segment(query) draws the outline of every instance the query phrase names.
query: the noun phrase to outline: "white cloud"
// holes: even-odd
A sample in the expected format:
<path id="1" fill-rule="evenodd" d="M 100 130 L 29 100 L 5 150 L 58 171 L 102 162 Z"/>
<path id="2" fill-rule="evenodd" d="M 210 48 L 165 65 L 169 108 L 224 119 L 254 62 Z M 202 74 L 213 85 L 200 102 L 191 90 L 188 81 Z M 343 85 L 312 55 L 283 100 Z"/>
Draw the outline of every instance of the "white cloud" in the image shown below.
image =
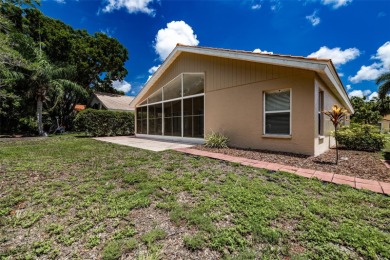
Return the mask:
<path id="1" fill-rule="evenodd" d="M 253 53 L 269 54 L 273 54 L 273 52 L 269 52 L 265 50 L 263 52 L 261 49 L 257 48 L 254 50 L 253 49 Z"/>
<path id="2" fill-rule="evenodd" d="M 317 11 L 315 11 L 310 15 L 306 16 L 306 18 L 312 25 L 313 26 L 317 26 L 320 22 L 321 21 L 320 17 L 317 16 Z"/>
<path id="3" fill-rule="evenodd" d="M 346 85 L 347 92 L 348 91 L 352 89 L 351 85 Z"/>
<path id="4" fill-rule="evenodd" d="M 378 92 L 373 92 L 372 94 L 368 96 L 368 100 L 372 100 L 373 98 L 377 98 L 378 96 Z"/>
<path id="5" fill-rule="evenodd" d="M 169 23 L 168 22 L 167 27 L 159 30 L 156 36 L 154 49 L 159 56 L 161 60 L 164 60 L 171 52 L 175 47 L 178 43 L 186 45 L 198 46 L 199 42 L 197 37 L 194 33 L 193 29 L 187 24 L 183 21 L 173 21 Z"/>
<path id="6" fill-rule="evenodd" d="M 342 51 L 339 47 L 333 48 L 331 49 L 326 46 L 322 46 L 318 51 L 311 53 L 308 57 L 332 59 L 333 64 L 337 67 L 357 58 L 360 54 L 360 51 L 356 48 L 351 48 L 343 50 Z"/>
<path id="7" fill-rule="evenodd" d="M 352 83 L 358 83 L 365 80 L 374 80 L 380 76 L 382 74 L 390 70 L 390 41 L 388 41 L 378 48 L 376 55 L 373 55 L 371 58 L 378 61 L 368 66 L 363 65 L 360 69 L 356 74 L 355 76 L 350 76 L 349 79 Z"/>
<path id="8" fill-rule="evenodd" d="M 257 10 L 261 8 L 261 4 L 254 4 L 256 5 L 252 5 L 251 8 L 253 10 Z"/>
<path id="9" fill-rule="evenodd" d="M 147 14 L 153 16 L 155 15 L 155 9 L 151 8 L 149 5 L 155 1 L 153 0 L 106 0 L 107 5 L 103 8 L 102 12 L 108 12 L 108 13 L 124 8 L 129 12 L 127 13 L 138 13 L 138 12 Z"/>
<path id="10" fill-rule="evenodd" d="M 282 5 L 280 0 L 270 0 L 270 4 L 271 4 L 270 8 L 271 10 L 276 12 L 277 11 L 281 8 Z"/>
<path id="11" fill-rule="evenodd" d="M 350 97 L 358 97 L 363 98 L 364 96 L 363 91 L 361 90 L 354 90 L 348 93 L 349 98 Z"/>
<path id="12" fill-rule="evenodd" d="M 344 73 L 340 72 L 338 72 L 339 77 L 343 77 L 344 75 Z"/>
<path id="13" fill-rule="evenodd" d="M 389 41 L 384 44 L 377 50 L 377 54 L 372 58 L 380 60 L 383 65 L 384 68 L 386 69 L 390 69 L 390 41 Z"/>
<path id="14" fill-rule="evenodd" d="M 334 9 L 337 9 L 343 6 L 346 6 L 352 2 L 352 0 L 323 0 L 321 1 L 323 5 L 332 5 L 333 10 Z"/>
<path id="15" fill-rule="evenodd" d="M 364 96 L 367 96 L 371 94 L 372 92 L 369 90 L 364 90 L 363 93 Z"/>
<path id="16" fill-rule="evenodd" d="M 381 64 L 377 63 L 375 63 L 369 66 L 362 66 L 355 76 L 351 77 L 351 75 L 348 79 L 353 83 L 358 83 L 365 80 L 374 80 L 377 78 L 386 71 Z"/>
<path id="17" fill-rule="evenodd" d="M 151 75 L 152 74 L 157 71 L 157 70 L 160 66 L 159 64 L 158 66 L 154 66 L 149 69 L 148 71 Z"/>
<path id="18" fill-rule="evenodd" d="M 122 91 L 125 93 L 129 92 L 131 89 L 131 84 L 128 82 L 124 80 L 122 81 L 114 81 L 113 84 L 113 88 L 117 90 Z"/>

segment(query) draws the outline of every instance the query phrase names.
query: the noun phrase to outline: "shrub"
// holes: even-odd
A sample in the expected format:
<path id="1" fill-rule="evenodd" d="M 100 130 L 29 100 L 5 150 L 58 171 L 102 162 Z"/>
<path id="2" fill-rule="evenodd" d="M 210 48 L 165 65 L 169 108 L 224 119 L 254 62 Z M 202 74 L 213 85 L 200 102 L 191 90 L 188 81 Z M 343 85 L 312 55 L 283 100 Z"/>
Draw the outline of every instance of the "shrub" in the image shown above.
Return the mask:
<path id="1" fill-rule="evenodd" d="M 383 153 L 384 159 L 388 161 L 390 161 L 390 150 L 384 150 Z"/>
<path id="2" fill-rule="evenodd" d="M 380 133 L 379 129 L 375 126 L 364 124 L 366 125 L 352 124 L 348 127 L 343 127 L 338 130 L 337 137 L 337 141 L 348 149 L 354 150 L 371 151 L 371 152 L 376 151 L 383 149 L 385 142 L 385 135 Z"/>
<path id="3" fill-rule="evenodd" d="M 227 137 L 220 133 L 216 133 L 212 132 L 212 133 L 206 136 L 205 141 L 205 146 L 209 148 L 226 148 L 228 147 L 227 144 L 229 140 L 228 137 Z"/>
<path id="4" fill-rule="evenodd" d="M 125 135 L 129 135 L 134 134 L 134 114 L 130 112 L 123 112 L 104 110 L 87 109 L 77 114 L 74 122 L 77 131 L 84 131 L 87 135 L 98 136 L 108 136 Z"/>

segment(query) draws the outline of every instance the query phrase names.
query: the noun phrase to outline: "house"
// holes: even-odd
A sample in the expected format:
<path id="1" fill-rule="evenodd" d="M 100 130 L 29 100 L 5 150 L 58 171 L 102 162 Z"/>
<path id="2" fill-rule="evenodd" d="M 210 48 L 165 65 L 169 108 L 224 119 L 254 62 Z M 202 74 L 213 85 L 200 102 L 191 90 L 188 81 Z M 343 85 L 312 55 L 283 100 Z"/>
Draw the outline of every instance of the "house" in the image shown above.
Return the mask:
<path id="1" fill-rule="evenodd" d="M 128 96 L 109 93 L 97 92 L 96 92 L 92 94 L 91 100 L 89 103 L 89 107 L 91 107 L 97 109 L 113 110 L 120 111 L 125 111 L 134 112 L 135 108 L 131 104 L 134 98 L 133 96 Z"/>
<path id="2" fill-rule="evenodd" d="M 382 133 L 386 133 L 390 132 L 390 114 L 386 115 L 385 115 L 379 123 L 380 129 Z"/>
<path id="3" fill-rule="evenodd" d="M 136 111 L 136 136 L 173 140 L 183 140 L 202 143 L 206 135 L 212 132 L 219 132 L 230 138 L 229 145 L 233 147 L 280 151 L 311 155 L 318 155 L 328 150 L 334 143 L 334 138 L 329 137 L 333 127 L 329 120 L 320 112 L 331 109 L 333 104 L 338 104 L 353 114 L 353 108 L 336 70 L 331 60 L 282 55 L 267 54 L 203 47 L 177 45 L 157 71 L 153 75 L 133 101 Z"/>

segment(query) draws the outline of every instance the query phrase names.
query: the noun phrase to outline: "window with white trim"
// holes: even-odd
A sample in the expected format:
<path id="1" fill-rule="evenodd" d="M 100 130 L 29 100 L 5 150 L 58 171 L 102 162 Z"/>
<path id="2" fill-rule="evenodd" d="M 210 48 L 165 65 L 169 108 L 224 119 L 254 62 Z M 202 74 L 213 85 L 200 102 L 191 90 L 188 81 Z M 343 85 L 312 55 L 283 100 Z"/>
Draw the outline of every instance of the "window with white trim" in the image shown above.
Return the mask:
<path id="1" fill-rule="evenodd" d="M 264 134 L 269 135 L 291 135 L 291 89 L 284 89 L 283 90 L 271 91 L 264 93 Z"/>
<path id="2" fill-rule="evenodd" d="M 319 91 L 318 102 L 318 135 L 322 136 L 323 134 L 324 136 L 324 113 L 323 115 L 324 107 L 324 93 L 323 91 Z"/>

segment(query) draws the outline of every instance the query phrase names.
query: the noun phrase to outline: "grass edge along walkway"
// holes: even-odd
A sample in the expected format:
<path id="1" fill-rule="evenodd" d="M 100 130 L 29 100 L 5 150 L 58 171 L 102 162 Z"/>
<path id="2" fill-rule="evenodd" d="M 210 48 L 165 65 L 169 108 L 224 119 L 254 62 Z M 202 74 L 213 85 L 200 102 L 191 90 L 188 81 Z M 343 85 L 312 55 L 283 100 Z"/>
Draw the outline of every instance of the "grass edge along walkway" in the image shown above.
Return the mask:
<path id="1" fill-rule="evenodd" d="M 390 195 L 390 183 L 382 182 L 374 180 L 371 180 L 354 177 L 315 170 L 311 169 L 299 168 L 296 167 L 256 160 L 233 156 L 217 153 L 205 151 L 189 148 L 177 148 L 176 151 L 198 156 L 202 156 L 241 164 L 242 165 L 265 169 L 275 171 L 281 171 L 286 172 L 297 175 L 307 178 L 316 178 L 323 181 L 338 184 L 342 184 L 350 186 L 357 189 L 364 189 L 383 194 Z"/>

